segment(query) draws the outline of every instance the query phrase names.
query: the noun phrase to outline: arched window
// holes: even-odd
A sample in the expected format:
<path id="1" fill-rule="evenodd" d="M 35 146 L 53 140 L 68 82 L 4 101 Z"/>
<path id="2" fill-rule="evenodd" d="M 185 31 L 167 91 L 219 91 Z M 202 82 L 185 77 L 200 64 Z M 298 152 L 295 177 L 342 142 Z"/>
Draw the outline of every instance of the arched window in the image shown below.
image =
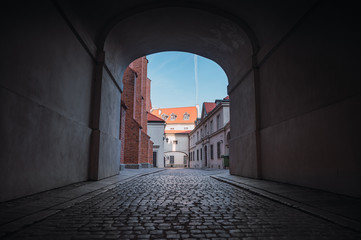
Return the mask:
<path id="1" fill-rule="evenodd" d="M 176 114 L 172 113 L 170 117 L 171 122 L 172 121 L 176 120 L 177 116 Z"/>
<path id="2" fill-rule="evenodd" d="M 186 112 L 183 114 L 183 120 L 189 120 L 190 116 L 190 114 Z"/>
<path id="3" fill-rule="evenodd" d="M 162 116 L 161 116 L 164 121 L 166 121 L 167 120 L 169 116 L 166 114 L 162 114 Z"/>

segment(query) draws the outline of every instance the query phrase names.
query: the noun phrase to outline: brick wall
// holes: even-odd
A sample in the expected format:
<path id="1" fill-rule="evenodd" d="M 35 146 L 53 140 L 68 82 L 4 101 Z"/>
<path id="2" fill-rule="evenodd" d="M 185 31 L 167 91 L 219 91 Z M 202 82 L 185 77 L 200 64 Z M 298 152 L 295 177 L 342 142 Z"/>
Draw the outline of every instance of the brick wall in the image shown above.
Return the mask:
<path id="1" fill-rule="evenodd" d="M 135 87 L 136 79 L 137 75 L 135 71 L 128 67 L 125 71 L 124 75 L 123 76 L 123 92 L 121 98 L 124 103 L 127 107 L 128 114 L 127 114 L 129 118 L 134 118 L 134 111 L 135 111 L 134 107 Z"/>
<path id="2" fill-rule="evenodd" d="M 124 160 L 125 144 L 125 129 L 126 117 L 126 113 L 127 107 L 123 101 L 121 102 L 120 121 L 120 129 L 119 138 L 121 141 L 121 148 L 120 163 L 123 164 L 124 164 Z"/>
<path id="3" fill-rule="evenodd" d="M 140 139 L 139 133 L 140 133 L 139 129 L 140 127 L 137 121 L 136 121 L 132 118 L 126 118 L 125 140 L 124 164 L 138 164 L 139 162 L 139 157 L 140 143 L 139 139 Z"/>
<path id="4" fill-rule="evenodd" d="M 148 158 L 148 146 L 149 138 L 147 134 L 142 131 L 141 134 L 141 143 L 140 154 L 141 152 L 140 159 L 140 163 L 147 163 L 148 161 L 147 156 Z"/>
<path id="5" fill-rule="evenodd" d="M 122 96 L 122 100 L 128 108 L 125 117 L 124 144 L 124 149 L 121 154 L 121 163 L 128 164 L 148 163 L 152 163 L 152 154 L 153 144 L 150 140 L 150 138 L 147 134 L 147 114 L 151 107 L 150 98 L 150 81 L 147 77 L 147 66 L 148 60 L 144 56 L 132 62 L 126 70 L 123 77 L 123 82 L 124 88 Z"/>
<path id="6" fill-rule="evenodd" d="M 150 112 L 150 111 L 152 107 L 150 96 L 151 85 L 151 81 L 148 77 L 146 80 L 146 97 L 145 95 L 146 103 L 146 111 L 149 112 Z"/>

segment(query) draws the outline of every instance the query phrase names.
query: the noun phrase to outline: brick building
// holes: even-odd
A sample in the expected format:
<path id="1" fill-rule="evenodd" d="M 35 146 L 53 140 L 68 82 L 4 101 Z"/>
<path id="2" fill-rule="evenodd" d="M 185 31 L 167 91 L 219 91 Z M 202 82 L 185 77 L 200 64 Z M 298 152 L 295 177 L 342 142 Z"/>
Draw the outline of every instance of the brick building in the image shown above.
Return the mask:
<path id="1" fill-rule="evenodd" d="M 132 62 L 127 68 L 123 76 L 123 85 L 124 85 L 122 97 L 121 114 L 121 120 L 120 137 L 123 143 L 121 150 L 121 160 L 120 158 L 121 168 L 132 168 L 151 167 L 153 164 L 152 155 L 153 143 L 147 133 L 147 115 L 151 108 L 150 91 L 150 80 L 147 76 L 147 65 L 148 61 L 145 57 L 141 57 Z"/>

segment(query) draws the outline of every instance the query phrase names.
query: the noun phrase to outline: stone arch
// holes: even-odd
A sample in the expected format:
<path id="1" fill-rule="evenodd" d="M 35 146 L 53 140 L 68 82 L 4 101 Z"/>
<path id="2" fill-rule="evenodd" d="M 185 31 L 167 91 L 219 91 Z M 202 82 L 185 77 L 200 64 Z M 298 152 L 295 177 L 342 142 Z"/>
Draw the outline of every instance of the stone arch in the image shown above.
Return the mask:
<path id="1" fill-rule="evenodd" d="M 122 76 L 127 66 L 134 60 L 142 56 L 163 51 L 182 51 L 196 54 L 214 61 L 225 71 L 229 83 L 228 90 L 232 91 L 247 75 L 256 76 L 254 66 L 256 53 L 258 52 L 258 44 L 255 36 L 248 26 L 239 18 L 235 18 L 232 14 L 220 11 L 208 5 L 167 4 L 163 4 L 151 6 L 146 5 L 139 9 L 133 9 L 120 14 L 106 25 L 98 40 L 98 50 L 97 54 L 98 64 L 96 74 L 98 86 L 102 85 L 102 78 L 104 69 L 121 92 L 122 86 Z M 96 179 L 99 172 L 97 164 L 100 160 L 96 158 L 90 160 L 91 164 L 96 169 L 90 171 L 91 178 Z M 95 122 L 102 117 L 99 111 L 93 111 Z M 95 150 L 100 147 L 97 135 L 92 146 Z M 256 92 L 252 85 L 250 98 L 255 98 Z M 243 108 L 234 108 L 235 115 L 239 115 Z M 99 98 L 100 103 L 102 95 L 99 91 L 93 95 Z M 258 176 L 257 169 L 251 170 L 253 176 Z M 258 146 L 256 139 L 252 139 L 252 144 Z M 104 146 L 114 150 L 115 146 Z M 252 159 L 248 161 L 254 162 L 259 160 Z"/>
<path id="2" fill-rule="evenodd" d="M 245 24 L 241 24 L 242 21 L 235 22 L 211 11 L 201 10 L 200 7 L 188 7 L 172 6 L 160 8 L 156 6 L 151 9 L 134 11 L 128 13 L 119 15 L 117 24 L 113 22 L 104 28 L 103 34 L 98 43 L 105 53 L 105 63 L 116 79 L 121 79 L 123 72 L 130 62 L 141 56 L 164 51 L 181 51 L 194 53 L 212 60 L 221 66 L 225 72 L 230 82 L 235 82 L 242 77 L 252 64 L 252 56 L 258 51 L 257 42 L 251 31 Z"/>

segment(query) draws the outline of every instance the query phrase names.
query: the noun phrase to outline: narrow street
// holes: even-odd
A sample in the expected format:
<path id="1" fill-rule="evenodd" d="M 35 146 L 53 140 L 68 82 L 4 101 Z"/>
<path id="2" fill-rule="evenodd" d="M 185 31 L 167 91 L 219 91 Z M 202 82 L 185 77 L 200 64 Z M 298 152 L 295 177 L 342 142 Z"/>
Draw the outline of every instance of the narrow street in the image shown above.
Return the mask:
<path id="1" fill-rule="evenodd" d="M 253 194 L 233 186 L 216 180 L 209 176 L 217 172 L 187 169 L 174 169 L 139 177 L 134 180 L 120 185 L 104 193 L 85 201 L 25 228 L 14 234 L 10 235 L 7 239 L 99 239 L 103 238 L 116 239 L 197 239 L 201 238 L 206 239 L 360 239 L 361 235 L 355 232 L 278 203 Z"/>

